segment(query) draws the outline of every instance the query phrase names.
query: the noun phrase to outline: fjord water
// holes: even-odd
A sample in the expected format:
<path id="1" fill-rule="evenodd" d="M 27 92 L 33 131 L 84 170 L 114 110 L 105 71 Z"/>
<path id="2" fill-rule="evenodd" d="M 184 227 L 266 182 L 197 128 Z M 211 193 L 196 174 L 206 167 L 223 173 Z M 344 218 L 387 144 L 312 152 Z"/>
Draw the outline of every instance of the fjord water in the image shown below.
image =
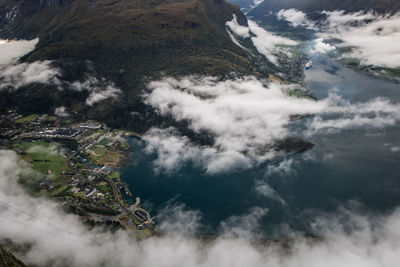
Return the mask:
<path id="1" fill-rule="evenodd" d="M 134 194 L 141 197 L 145 206 L 154 216 L 167 206 L 174 203 L 184 203 L 187 209 L 199 211 L 202 216 L 203 234 L 218 234 L 220 223 L 232 216 L 247 215 L 255 206 L 269 210 L 259 223 L 265 235 L 280 234 L 276 229 L 285 224 L 296 230 L 309 232 L 309 225 L 319 212 L 335 213 L 339 207 L 350 207 L 360 212 L 381 213 L 392 209 L 400 204 L 400 153 L 391 147 L 400 146 L 400 124 L 382 129 L 364 128 L 339 131 L 335 133 L 322 133 L 304 137 L 315 144 L 315 148 L 306 153 L 291 155 L 266 163 L 262 166 L 250 170 L 210 176 L 205 174 L 202 170 L 188 166 L 173 174 L 154 174 L 152 163 L 155 155 L 146 155 L 142 150 L 144 145 L 140 140 L 132 139 L 134 167 L 123 168 L 122 177 L 129 185 Z M 400 103 L 400 85 L 392 83 L 366 75 L 344 67 L 326 56 L 318 55 L 313 58 L 314 64 L 311 70 L 306 71 L 307 86 L 317 98 L 323 99 L 331 92 L 335 92 L 351 102 L 365 102 L 378 96 L 385 97 L 396 103 Z M 307 117 L 295 122 L 291 127 L 301 136 Z M 255 190 L 257 184 L 268 184 L 275 192 L 268 190 L 264 196 Z M 272 173 L 273 166 L 285 166 L 289 168 L 281 168 Z"/>

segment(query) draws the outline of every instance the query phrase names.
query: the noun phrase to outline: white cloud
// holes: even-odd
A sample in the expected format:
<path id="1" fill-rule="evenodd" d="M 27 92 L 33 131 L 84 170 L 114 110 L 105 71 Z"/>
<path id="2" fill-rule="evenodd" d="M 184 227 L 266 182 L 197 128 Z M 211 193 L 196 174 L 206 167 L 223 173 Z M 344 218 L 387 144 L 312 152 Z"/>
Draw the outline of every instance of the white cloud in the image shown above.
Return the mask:
<path id="1" fill-rule="evenodd" d="M 31 41 L 25 40 L 8 40 L 0 39 L 0 66 L 3 65 L 7 65 L 11 64 L 16 63 L 19 58 L 34 50 L 36 45 L 39 41 L 39 39 L 29 40 Z"/>
<path id="2" fill-rule="evenodd" d="M 30 41 L 24 40 L 4 40 L 0 39 L 0 89 L 10 88 L 17 89 L 20 87 L 34 83 L 51 84 L 60 85 L 59 75 L 60 76 L 60 70 L 51 66 L 52 61 L 37 61 L 30 63 L 18 63 L 19 58 L 34 50 L 37 43 L 38 43 L 39 39 L 35 39 Z"/>
<path id="3" fill-rule="evenodd" d="M 261 230 L 260 220 L 268 213 L 268 209 L 259 207 L 255 207 L 250 209 L 248 213 L 236 216 L 232 216 L 222 222 L 221 223 L 220 229 L 221 235 L 225 237 L 247 239 L 256 239 L 260 236 Z"/>
<path id="4" fill-rule="evenodd" d="M 327 118 L 319 115 L 308 121 L 308 129 L 304 134 L 311 135 L 317 132 L 322 133 L 332 133 L 345 129 L 353 129 L 363 127 L 368 127 L 381 128 L 399 123 L 400 119 L 400 105 L 392 103 L 389 99 L 379 97 L 364 103 L 351 103 L 342 99 L 339 95 L 331 94 L 328 99 L 330 106 L 323 113 L 334 115 Z"/>
<path id="5" fill-rule="evenodd" d="M 365 20 L 373 20 L 380 16 L 374 14 L 370 12 L 366 12 L 362 11 L 352 13 L 348 13 L 343 10 L 336 10 L 334 11 L 324 11 L 321 13 L 327 16 L 324 22 L 323 23 L 325 27 L 329 27 L 329 29 L 339 31 L 344 27 L 349 27 L 351 28 L 358 25 L 363 25 Z"/>
<path id="6" fill-rule="evenodd" d="M 298 44 L 297 42 L 287 38 L 279 36 L 267 31 L 259 26 L 258 24 L 252 21 L 249 21 L 249 28 L 256 36 L 251 38 L 254 45 L 260 53 L 264 55 L 267 59 L 276 65 L 279 65 L 277 57 L 277 53 L 283 53 L 290 56 L 290 52 L 286 49 L 279 46 L 282 45 L 286 45 L 293 46 Z"/>
<path id="7" fill-rule="evenodd" d="M 334 11 L 330 12 L 324 12 L 327 17 L 319 30 L 322 38 L 337 38 L 344 42 L 336 46 L 341 47 L 353 47 L 352 52 L 344 56 L 360 59 L 362 64 L 367 65 L 373 65 L 392 68 L 400 67 L 400 47 L 398 44 L 400 41 L 400 13 L 392 15 L 379 15 L 372 13 L 359 12 L 346 14 L 344 11 Z"/>
<path id="8" fill-rule="evenodd" d="M 122 92 L 120 89 L 116 88 L 115 84 L 102 78 L 100 80 L 93 76 L 87 75 L 86 80 L 82 82 L 81 81 L 69 82 L 62 81 L 62 73 L 60 69 L 52 66 L 53 62 L 48 60 L 42 61 L 36 61 L 29 63 L 18 63 L 19 58 L 32 51 L 35 47 L 39 40 L 35 39 L 31 41 L 19 40 L 8 41 L 0 39 L 0 89 L 17 89 L 24 86 L 36 83 L 55 85 L 59 90 L 70 89 L 81 92 L 88 91 L 89 95 L 85 102 L 89 106 L 93 106 L 94 104 L 109 98 L 117 98 Z"/>
<path id="9" fill-rule="evenodd" d="M 88 229 L 77 216 L 64 213 L 60 206 L 46 199 L 29 197 L 20 187 L 16 180 L 21 173 L 28 170 L 21 167 L 14 152 L 0 150 L 0 236 L 21 244 L 30 243 L 27 253 L 17 254 L 26 264 L 44 266 L 133 266 L 148 267 L 152 266 L 167 267 L 177 266 L 198 267 L 214 266 L 225 267 L 247 266 L 258 267 L 266 266 L 287 267 L 324 267 L 335 266 L 352 267 L 357 266 L 380 267 L 395 267 L 400 259 L 400 211 L 395 211 L 385 216 L 363 217 L 352 211 L 342 211 L 318 216 L 313 227 L 319 239 L 306 239 L 292 232 L 292 239 L 285 241 L 286 246 L 281 247 L 278 242 L 273 242 L 269 245 L 258 246 L 252 238 L 262 238 L 259 220 L 268 215 L 266 209 L 254 208 L 242 215 L 230 217 L 221 224 L 220 229 L 222 235 L 209 242 L 200 242 L 193 237 L 176 234 L 149 238 L 139 242 L 123 230 L 115 233 L 105 232 L 98 228 Z M 187 221 L 187 216 L 183 214 L 185 209 L 178 208 L 180 215 L 175 218 L 176 223 Z M 193 221 L 198 220 L 196 214 Z"/>
<path id="10" fill-rule="evenodd" d="M 247 168 L 252 165 L 251 160 L 239 152 L 233 151 L 219 151 L 217 148 L 204 146 L 203 147 L 197 146 L 190 141 L 186 136 L 182 136 L 173 128 L 163 129 L 153 128 L 144 135 L 143 140 L 147 142 L 146 149 L 146 153 L 156 153 L 158 157 L 153 163 L 156 172 L 172 173 L 181 168 L 186 164 L 191 163 L 197 167 L 204 168 L 210 174 L 221 172 L 225 172 L 234 171 L 241 168 Z"/>
<path id="11" fill-rule="evenodd" d="M 177 203 L 167 202 L 167 204 L 157 215 L 157 220 L 161 222 L 157 226 L 158 229 L 168 234 L 182 235 L 191 236 L 195 235 L 201 226 L 200 219 L 201 221 L 201 215 L 200 211 L 188 209 L 185 205 L 181 203 Z"/>
<path id="12" fill-rule="evenodd" d="M 296 108 L 310 101 L 308 100 L 288 97 L 284 94 L 280 85 L 270 84 L 268 89 L 262 82 L 251 77 L 230 81 L 223 81 L 219 82 L 214 78 L 208 77 L 200 80 L 194 77 L 187 77 L 180 80 L 169 78 L 148 84 L 151 91 L 145 98 L 146 103 L 152 105 L 163 115 L 171 115 L 177 120 L 189 120 L 190 128 L 196 132 L 206 131 L 213 137 L 215 142 L 213 146 L 200 147 L 192 144 L 187 137 L 182 137 L 176 132 L 154 129 L 144 136 L 149 145 L 149 150 L 153 151 L 157 150 L 159 156 L 156 165 L 161 166 L 168 170 L 178 169 L 183 162 L 192 161 L 197 165 L 203 166 L 210 172 L 220 171 L 222 167 L 227 170 L 233 167 L 249 167 L 256 161 L 273 157 L 275 154 L 268 145 L 274 141 L 288 135 L 285 126 L 289 121 L 292 113 L 296 113 Z M 320 104 L 311 107 L 310 112 Z M 284 106 L 292 106 L 286 111 Z"/>
<path id="13" fill-rule="evenodd" d="M 243 39 L 250 38 L 258 52 L 263 55 L 271 62 L 276 65 L 279 65 L 277 56 L 280 52 L 290 56 L 290 52 L 285 48 L 281 45 L 287 45 L 292 46 L 297 45 L 297 42 L 287 38 L 279 36 L 267 31 L 261 27 L 256 23 L 248 19 L 248 27 L 242 26 L 237 23 L 237 18 L 234 14 L 232 21 L 228 21 L 226 25 L 230 31 L 231 31 L 238 37 Z M 243 49 L 243 47 L 233 35 L 228 31 L 231 37 L 232 41 Z"/>
<path id="14" fill-rule="evenodd" d="M 202 78 L 190 76 L 181 79 L 167 78 L 158 81 L 154 81 L 148 84 L 149 91 L 144 97 L 146 103 L 152 106 L 162 115 L 171 116 L 177 121 L 186 121 L 190 129 L 196 133 L 209 135 L 213 140 L 212 144 L 199 145 L 194 143 L 186 136 L 182 136 L 178 130 L 172 128 L 162 129 L 153 128 L 145 134 L 144 139 L 147 143 L 147 152 L 155 152 L 158 156 L 154 163 L 156 170 L 170 173 L 189 163 L 204 169 L 207 173 L 214 173 L 251 167 L 276 156 L 278 152 L 273 149 L 273 143 L 292 134 L 287 127 L 290 123 L 293 115 L 304 115 L 315 114 L 312 118 L 306 121 L 306 129 L 305 134 L 310 135 L 317 133 L 328 133 L 339 130 L 363 127 L 373 127 L 380 128 L 398 123 L 400 119 L 400 105 L 383 98 L 377 98 L 364 103 L 351 103 L 334 94 L 319 101 L 288 96 L 285 92 L 291 87 L 272 83 L 267 84 L 252 77 L 246 77 L 234 80 L 219 81 L 217 78 L 207 77 Z"/>
<path id="15" fill-rule="evenodd" d="M 69 88 L 78 92 L 87 91 L 89 92 L 89 95 L 85 102 L 87 105 L 92 106 L 95 104 L 108 98 L 116 98 L 123 92 L 116 87 L 114 83 L 106 80 L 107 79 L 102 78 L 99 81 L 96 77 L 88 75 L 84 81 L 76 81 L 72 83 L 69 83 Z"/>
<path id="16" fill-rule="evenodd" d="M 12 88 L 17 89 L 23 86 L 35 83 L 50 84 L 56 85 L 60 85 L 61 83 L 59 79 L 60 75 L 60 70 L 51 66 L 51 61 L 37 61 L 30 63 L 22 63 L 13 65 L 9 65 L 0 69 L 0 81 L 1 79 L 0 89 L 8 88 Z"/>
<path id="17" fill-rule="evenodd" d="M 257 181 L 254 188 L 256 192 L 257 193 L 263 196 L 279 202 L 282 204 L 286 204 L 286 203 L 282 197 L 266 182 L 262 181 Z"/>
<path id="18" fill-rule="evenodd" d="M 67 117 L 71 114 L 69 114 L 64 106 L 60 106 L 61 107 L 57 107 L 55 110 L 54 114 L 59 117 Z"/>
<path id="19" fill-rule="evenodd" d="M 120 95 L 122 91 L 114 86 L 113 84 L 110 84 L 106 86 L 105 89 L 96 91 L 92 91 L 89 96 L 86 100 L 86 104 L 90 106 L 93 106 L 94 104 L 106 99 L 111 98 L 116 98 Z"/>
<path id="20" fill-rule="evenodd" d="M 244 38 L 248 38 L 251 37 L 251 33 L 249 27 L 243 26 L 239 24 L 237 20 L 237 16 L 234 14 L 233 13 L 233 18 L 231 21 L 227 21 L 226 24 L 236 35 L 244 39 Z"/>
<path id="21" fill-rule="evenodd" d="M 241 45 L 234 35 L 229 31 L 228 32 L 228 33 L 233 43 L 234 43 L 242 49 L 250 53 L 251 53 L 249 49 L 246 48 L 242 45 Z"/>
<path id="22" fill-rule="evenodd" d="M 336 47 L 327 43 L 325 43 L 323 38 L 317 38 L 315 41 L 314 47 L 313 51 L 317 53 L 325 54 L 333 51 L 336 50 Z"/>
<path id="23" fill-rule="evenodd" d="M 392 153 L 396 153 L 400 152 L 400 146 L 396 144 L 390 143 L 385 143 L 384 146 L 389 148 Z"/>
<path id="24" fill-rule="evenodd" d="M 315 26 L 313 22 L 307 18 L 307 15 L 303 12 L 299 10 L 295 9 L 281 9 L 276 15 L 279 20 L 285 20 L 289 22 L 291 26 L 296 27 L 305 27 L 310 29 L 314 29 Z"/>
<path id="25" fill-rule="evenodd" d="M 56 155 L 58 154 L 57 149 L 58 148 L 54 145 L 50 145 L 49 147 L 45 147 L 40 145 L 36 145 L 31 147 L 25 152 L 30 153 L 38 153 L 46 155 Z"/>
<path id="26" fill-rule="evenodd" d="M 352 13 L 348 13 L 342 10 L 330 11 L 322 11 L 325 18 L 317 23 L 310 21 L 304 12 L 294 9 L 280 10 L 276 15 L 278 19 L 287 21 L 294 27 L 306 27 L 304 28 L 315 30 L 320 37 L 315 42 L 314 52 L 325 53 L 333 51 L 335 47 L 323 42 L 323 39 L 338 39 L 342 41 L 336 47 L 352 47 L 352 52 L 342 55 L 345 57 L 359 59 L 363 65 L 372 65 L 384 67 L 395 68 L 400 67 L 400 46 L 396 44 L 400 43 L 400 13 L 394 14 L 381 15 L 371 12 L 367 12 L 361 11 Z"/>
<path id="27" fill-rule="evenodd" d="M 390 149 L 392 153 L 395 153 L 400 152 L 400 146 L 393 146 L 395 147 L 391 147 Z"/>
<path id="28" fill-rule="evenodd" d="M 253 4 L 250 4 L 251 9 L 253 9 L 265 1 L 263 0 L 254 0 Z"/>

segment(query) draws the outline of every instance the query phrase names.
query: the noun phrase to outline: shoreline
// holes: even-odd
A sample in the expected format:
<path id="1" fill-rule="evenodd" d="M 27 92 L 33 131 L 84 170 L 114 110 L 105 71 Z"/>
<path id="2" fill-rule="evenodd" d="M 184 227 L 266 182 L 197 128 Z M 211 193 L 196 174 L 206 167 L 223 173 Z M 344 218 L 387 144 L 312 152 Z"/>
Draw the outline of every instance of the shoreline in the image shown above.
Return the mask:
<path id="1" fill-rule="evenodd" d="M 132 152 L 131 148 L 126 139 L 131 133 L 123 130 L 111 129 L 100 123 L 92 121 L 64 123 L 62 118 L 57 122 L 45 120 L 48 115 L 27 116 L 33 119 L 22 124 L 16 123 L 14 118 L 22 117 L 12 110 L 6 115 L 2 115 L 0 119 L 1 124 L 5 130 L 1 136 L 3 148 L 15 151 L 21 160 L 27 162 L 32 169 L 38 171 L 36 177 L 21 177 L 19 182 L 27 192 L 35 197 L 47 197 L 63 203 L 66 211 L 77 214 L 87 223 L 120 226 L 140 239 L 153 235 L 155 231 L 154 223 L 146 210 L 144 217 L 135 210 L 142 209 L 139 202 L 133 208 L 123 197 L 121 190 L 130 198 L 134 197 L 128 185 L 120 179 L 120 169 L 127 163 Z M 140 135 L 133 133 L 137 139 Z"/>

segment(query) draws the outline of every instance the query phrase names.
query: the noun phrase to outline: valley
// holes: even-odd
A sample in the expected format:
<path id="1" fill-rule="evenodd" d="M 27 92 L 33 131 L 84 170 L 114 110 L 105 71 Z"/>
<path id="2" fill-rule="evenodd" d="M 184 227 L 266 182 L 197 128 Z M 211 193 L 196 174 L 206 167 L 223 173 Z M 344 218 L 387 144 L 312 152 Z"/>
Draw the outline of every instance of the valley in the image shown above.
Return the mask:
<path id="1" fill-rule="evenodd" d="M 240 0 L 95 0 L 0 0 L 0 265 L 11 266 L 168 266 L 205 267 L 377 266 L 392 267 L 399 261 L 400 183 L 399 177 L 400 147 L 400 49 L 397 45 L 400 35 L 400 6 L 395 0 L 331 0 L 268 1 Z"/>

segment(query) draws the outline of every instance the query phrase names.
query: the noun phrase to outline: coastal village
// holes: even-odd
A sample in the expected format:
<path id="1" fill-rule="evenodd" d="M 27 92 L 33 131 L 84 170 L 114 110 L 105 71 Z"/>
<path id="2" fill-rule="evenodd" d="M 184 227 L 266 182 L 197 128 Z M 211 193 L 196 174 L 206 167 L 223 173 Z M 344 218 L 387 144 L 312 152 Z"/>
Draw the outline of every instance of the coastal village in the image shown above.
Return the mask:
<path id="1" fill-rule="evenodd" d="M 24 117 L 13 110 L 9 110 L 9 112 L 0 116 L 0 147 L 7 149 L 13 149 L 21 158 L 33 170 L 20 176 L 19 182 L 34 196 L 45 196 L 56 199 L 61 203 L 63 208 L 69 212 L 80 214 L 88 224 L 103 224 L 118 228 L 122 227 L 132 232 L 137 238 L 144 238 L 154 233 L 154 223 L 149 213 L 141 207 L 141 201 L 139 197 L 134 197 L 126 183 L 121 180 L 119 170 L 124 164 L 128 164 L 130 149 L 127 137 L 140 137 L 134 133 L 122 130 L 110 129 L 103 124 L 93 121 L 75 122 L 68 117 L 58 117 L 45 114 L 41 115 L 33 114 Z"/>

